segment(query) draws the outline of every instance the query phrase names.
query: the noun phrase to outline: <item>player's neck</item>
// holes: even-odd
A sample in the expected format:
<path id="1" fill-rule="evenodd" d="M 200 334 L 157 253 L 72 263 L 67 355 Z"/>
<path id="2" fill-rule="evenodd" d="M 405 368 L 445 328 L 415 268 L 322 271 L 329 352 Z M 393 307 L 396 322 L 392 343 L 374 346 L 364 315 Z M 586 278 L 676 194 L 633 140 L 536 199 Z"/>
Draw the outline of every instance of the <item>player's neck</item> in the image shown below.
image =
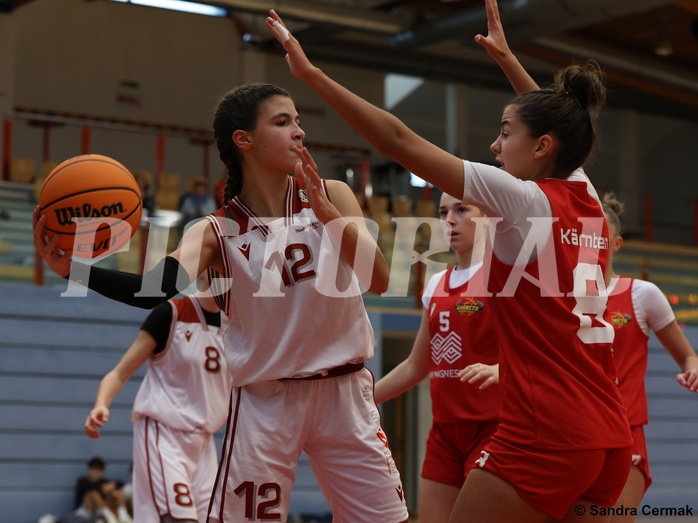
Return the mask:
<path id="1" fill-rule="evenodd" d="M 612 264 L 609 259 L 609 261 L 606 268 L 605 275 L 605 283 L 607 287 L 610 283 L 611 283 L 613 279 L 618 277 L 618 276 L 614 271 L 612 265 Z"/>
<path id="2" fill-rule="evenodd" d="M 480 244 L 478 243 L 469 249 L 461 251 L 455 253 L 457 263 L 454 270 L 462 270 L 467 269 L 483 261 L 484 255 L 484 244 Z"/>
<path id="3" fill-rule="evenodd" d="M 279 217 L 284 216 L 285 208 L 286 195 L 288 188 L 288 176 L 284 177 L 259 177 L 251 176 L 245 178 L 239 198 L 259 217 Z"/>

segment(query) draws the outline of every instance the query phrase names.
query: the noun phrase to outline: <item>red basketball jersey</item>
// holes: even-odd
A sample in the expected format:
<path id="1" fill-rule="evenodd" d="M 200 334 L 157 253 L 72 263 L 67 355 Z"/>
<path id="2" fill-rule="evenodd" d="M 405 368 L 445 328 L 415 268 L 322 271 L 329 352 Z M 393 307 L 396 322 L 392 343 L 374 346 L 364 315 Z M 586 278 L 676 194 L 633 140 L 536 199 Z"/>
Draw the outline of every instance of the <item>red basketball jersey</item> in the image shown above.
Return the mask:
<path id="1" fill-rule="evenodd" d="M 492 312 L 486 298 L 480 296 L 485 294 L 482 279 L 483 269 L 478 270 L 467 282 L 454 288 L 449 285 L 452 268 L 442 274 L 429 303 L 430 363 L 430 386 L 434 422 L 445 423 L 463 420 L 497 420 L 500 403 L 500 389 L 495 384 L 481 391 L 477 386 L 461 382 L 457 373 L 469 364 L 478 363 L 493 365 L 498 362 L 498 347 L 495 332 L 496 325 L 492 320 Z M 476 292 L 477 287 L 484 292 Z"/>
<path id="2" fill-rule="evenodd" d="M 629 422 L 632 427 L 648 423 L 648 407 L 645 386 L 645 377 L 648 361 L 648 345 L 649 337 L 642 331 L 635 313 L 632 296 L 633 285 L 635 280 L 631 278 L 620 277 L 613 292 L 609 295 L 606 314 L 607 321 L 613 325 L 615 332 L 613 349 L 619 384 L 621 394 L 628 413 Z"/>
<path id="3" fill-rule="evenodd" d="M 613 329 L 603 318 L 606 305 L 604 274 L 609 248 L 607 226 L 599 202 L 590 196 L 585 182 L 548 179 L 537 183 L 550 201 L 552 217 L 529 218 L 532 227 L 546 227 L 550 231 L 542 245 L 530 245 L 531 241 L 524 241 L 518 264 L 508 265 L 492 256 L 490 286 L 496 297 L 490 300 L 498 325 L 500 352 L 500 374 L 502 401 L 498 436 L 511 442 L 546 449 L 586 449 L 624 447 L 632 443 L 629 426 L 617 385 L 611 348 Z M 542 237 L 529 233 L 525 240 Z"/>

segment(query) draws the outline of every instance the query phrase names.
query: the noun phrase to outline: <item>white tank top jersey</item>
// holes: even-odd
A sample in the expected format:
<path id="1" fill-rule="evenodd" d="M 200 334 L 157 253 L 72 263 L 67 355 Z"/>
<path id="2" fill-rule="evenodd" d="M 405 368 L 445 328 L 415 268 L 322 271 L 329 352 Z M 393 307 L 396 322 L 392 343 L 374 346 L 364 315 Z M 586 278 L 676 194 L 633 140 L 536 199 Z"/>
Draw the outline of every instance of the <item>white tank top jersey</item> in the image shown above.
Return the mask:
<path id="1" fill-rule="evenodd" d="M 227 419 L 232 379 L 228 371 L 223 349 L 223 341 L 219 328 L 207 324 L 198 301 L 191 296 L 169 301 L 173 309 L 173 317 L 167 343 L 164 350 L 152 356 L 147 363 L 147 371 L 134 403 L 133 418 L 148 417 L 155 419 L 173 429 L 183 431 L 202 431 L 210 433 L 216 432 Z"/>
<path id="2" fill-rule="evenodd" d="M 236 387 L 264 381 L 307 376 L 349 363 L 360 362 L 373 357 L 373 332 L 364 306 L 358 281 L 350 265 L 342 259 L 326 231 L 326 225 L 319 220 L 311 208 L 304 190 L 289 175 L 284 217 L 271 219 L 258 218 L 237 196 L 228 202 L 231 218 L 225 218 L 225 208 L 208 218 L 217 234 L 223 258 L 225 273 L 211 283 L 224 315 L 221 319 L 229 367 Z M 327 190 L 323 179 L 325 195 Z"/>

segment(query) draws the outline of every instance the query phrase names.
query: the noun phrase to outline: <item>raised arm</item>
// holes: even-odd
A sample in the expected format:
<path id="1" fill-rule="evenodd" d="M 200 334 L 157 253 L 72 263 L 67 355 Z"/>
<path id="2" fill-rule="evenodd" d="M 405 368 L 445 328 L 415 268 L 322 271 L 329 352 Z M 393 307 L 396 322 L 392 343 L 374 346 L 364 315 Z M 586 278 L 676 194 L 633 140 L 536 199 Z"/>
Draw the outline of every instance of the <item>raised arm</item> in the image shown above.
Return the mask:
<path id="1" fill-rule="evenodd" d="M 486 9 L 488 21 L 488 33 L 486 37 L 479 34 L 474 37 L 475 42 L 482 46 L 495 61 L 507 77 L 517 95 L 534 90 L 540 89 L 537 84 L 520 63 L 510 49 L 506 40 L 502 24 L 500 19 L 497 0 L 485 0 Z"/>
<path id="2" fill-rule="evenodd" d="M 351 126 L 382 154 L 450 194 L 463 195 L 463 165 L 461 160 L 424 139 L 415 133 L 396 117 L 351 92 L 327 76 L 307 59 L 297 39 L 286 30 L 280 17 L 272 9 L 266 23 L 287 52 L 286 59 L 294 76 L 308 85 L 344 119 Z"/>

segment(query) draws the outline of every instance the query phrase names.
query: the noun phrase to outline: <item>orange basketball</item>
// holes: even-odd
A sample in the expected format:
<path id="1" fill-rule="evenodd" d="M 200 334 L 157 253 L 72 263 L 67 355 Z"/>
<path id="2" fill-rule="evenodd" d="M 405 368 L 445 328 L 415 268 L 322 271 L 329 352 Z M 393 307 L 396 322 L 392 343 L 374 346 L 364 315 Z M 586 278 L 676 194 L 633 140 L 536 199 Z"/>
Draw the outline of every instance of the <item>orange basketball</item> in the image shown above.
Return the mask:
<path id="1" fill-rule="evenodd" d="M 114 252 L 125 245 L 136 231 L 141 218 L 142 202 L 139 186 L 130 172 L 121 164 L 112 158 L 95 154 L 87 154 L 68 159 L 54 168 L 44 182 L 39 197 L 40 214 L 46 216 L 45 232 L 47 236 L 60 235 L 58 247 L 64 250 L 72 250 L 75 257 L 92 258 L 110 252 Z"/>

